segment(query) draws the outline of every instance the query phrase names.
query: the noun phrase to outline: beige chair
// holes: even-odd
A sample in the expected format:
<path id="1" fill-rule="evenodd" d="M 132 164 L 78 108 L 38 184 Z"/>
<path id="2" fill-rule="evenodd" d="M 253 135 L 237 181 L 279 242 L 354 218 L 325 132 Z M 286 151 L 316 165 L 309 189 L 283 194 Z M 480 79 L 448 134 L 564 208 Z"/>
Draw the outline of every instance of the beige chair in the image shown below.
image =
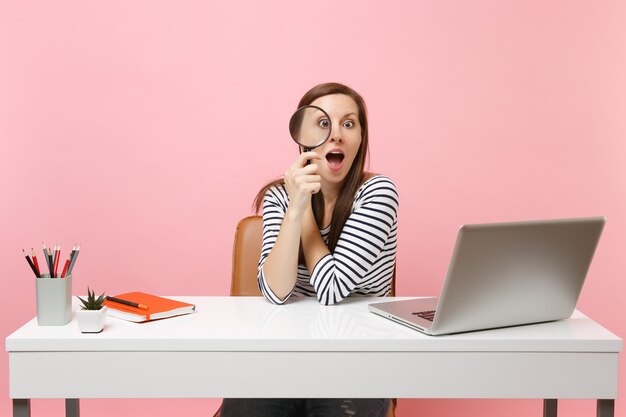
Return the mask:
<path id="1" fill-rule="evenodd" d="M 258 262 L 261 254 L 262 238 L 262 216 L 250 216 L 243 219 L 238 223 L 235 235 L 232 262 L 232 272 L 230 296 L 260 296 L 262 294 L 258 287 L 257 278 Z M 393 399 L 387 417 L 395 417 L 395 411 L 397 400 Z M 391 291 L 391 296 L 395 295 L 395 271 Z M 214 416 L 215 417 L 220 417 L 221 406 Z"/>
<path id="2" fill-rule="evenodd" d="M 262 216 L 250 216 L 241 220 L 238 224 L 236 230 L 232 254 L 232 272 L 230 296 L 261 296 L 262 294 L 258 286 L 257 275 L 259 258 L 260 258 L 262 243 Z"/>

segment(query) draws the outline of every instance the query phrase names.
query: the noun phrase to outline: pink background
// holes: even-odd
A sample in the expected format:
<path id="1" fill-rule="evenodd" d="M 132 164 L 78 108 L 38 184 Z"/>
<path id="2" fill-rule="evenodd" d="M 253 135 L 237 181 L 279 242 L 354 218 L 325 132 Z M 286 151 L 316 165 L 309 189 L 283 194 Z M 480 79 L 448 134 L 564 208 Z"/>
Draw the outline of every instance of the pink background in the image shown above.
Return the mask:
<path id="1" fill-rule="evenodd" d="M 395 181 L 401 195 L 398 270 L 398 295 L 438 294 L 460 223 L 605 215 L 608 221 L 578 307 L 617 335 L 625 335 L 624 282 L 626 239 L 626 3 L 618 1 L 478 1 L 402 2 L 324 1 L 299 5 L 294 2 L 29 1 L 1 0 L 0 4 L 0 255 L 4 287 L 0 304 L 0 333 L 5 337 L 35 315 L 34 279 L 21 255 L 21 249 L 60 242 L 65 252 L 77 241 L 83 248 L 74 273 L 74 294 L 85 294 L 87 286 L 110 293 L 138 290 L 171 295 L 227 295 L 229 287 L 232 237 L 237 220 L 249 214 L 253 195 L 267 181 L 284 172 L 297 153 L 287 134 L 287 120 L 302 94 L 318 82 L 337 81 L 351 85 L 367 99 L 371 124 L 371 170 L 387 174 Z M 540 400 L 401 400 L 398 416 L 435 416 L 541 415 Z M 141 400 L 86 400 L 80 403 L 85 416 L 210 415 L 217 400 Z M 586 400 L 560 402 L 560 416 L 594 415 L 596 402 Z M 0 415 L 10 415 L 7 353 L 0 362 Z M 34 400 L 33 415 L 62 415 L 62 400 Z M 616 416 L 626 415 L 623 387 L 616 405 Z M 624 378 L 624 360 L 620 360 L 620 377 Z"/>

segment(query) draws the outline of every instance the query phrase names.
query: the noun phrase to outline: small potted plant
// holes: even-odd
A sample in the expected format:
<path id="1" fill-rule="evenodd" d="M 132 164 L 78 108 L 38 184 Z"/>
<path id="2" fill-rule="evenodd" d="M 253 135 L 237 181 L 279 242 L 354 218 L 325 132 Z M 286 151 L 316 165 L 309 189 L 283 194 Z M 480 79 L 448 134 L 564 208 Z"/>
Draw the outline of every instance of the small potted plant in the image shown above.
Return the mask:
<path id="1" fill-rule="evenodd" d="M 97 333 L 102 331 L 107 313 L 107 306 L 104 305 L 105 295 L 103 292 L 97 299 L 95 296 L 95 292 L 91 291 L 88 286 L 88 296 L 86 300 L 77 296 L 77 297 L 82 303 L 81 309 L 77 313 L 77 320 L 80 331 L 84 333 Z"/>

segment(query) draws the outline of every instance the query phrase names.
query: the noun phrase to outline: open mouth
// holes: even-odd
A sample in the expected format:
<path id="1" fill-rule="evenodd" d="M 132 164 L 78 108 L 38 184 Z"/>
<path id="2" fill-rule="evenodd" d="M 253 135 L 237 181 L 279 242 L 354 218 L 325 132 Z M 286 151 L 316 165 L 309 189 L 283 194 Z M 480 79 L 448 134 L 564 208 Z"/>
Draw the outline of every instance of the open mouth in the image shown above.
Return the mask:
<path id="1" fill-rule="evenodd" d="M 334 150 L 336 151 L 331 151 L 325 155 L 328 162 L 329 167 L 333 170 L 337 170 L 341 168 L 342 163 L 344 159 L 344 153 L 338 150 Z"/>

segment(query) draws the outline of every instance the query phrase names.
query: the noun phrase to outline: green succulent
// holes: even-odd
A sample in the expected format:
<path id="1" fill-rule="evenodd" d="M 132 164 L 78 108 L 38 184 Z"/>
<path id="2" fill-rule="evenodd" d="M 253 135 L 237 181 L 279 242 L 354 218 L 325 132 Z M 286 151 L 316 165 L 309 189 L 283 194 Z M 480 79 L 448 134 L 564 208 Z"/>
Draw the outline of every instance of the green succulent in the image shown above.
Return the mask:
<path id="1" fill-rule="evenodd" d="M 88 288 L 88 295 L 87 300 L 77 296 L 77 297 L 83 304 L 81 308 L 84 310 L 100 310 L 103 306 L 105 298 L 105 294 L 103 293 L 97 298 L 95 297 L 95 293 Z"/>

